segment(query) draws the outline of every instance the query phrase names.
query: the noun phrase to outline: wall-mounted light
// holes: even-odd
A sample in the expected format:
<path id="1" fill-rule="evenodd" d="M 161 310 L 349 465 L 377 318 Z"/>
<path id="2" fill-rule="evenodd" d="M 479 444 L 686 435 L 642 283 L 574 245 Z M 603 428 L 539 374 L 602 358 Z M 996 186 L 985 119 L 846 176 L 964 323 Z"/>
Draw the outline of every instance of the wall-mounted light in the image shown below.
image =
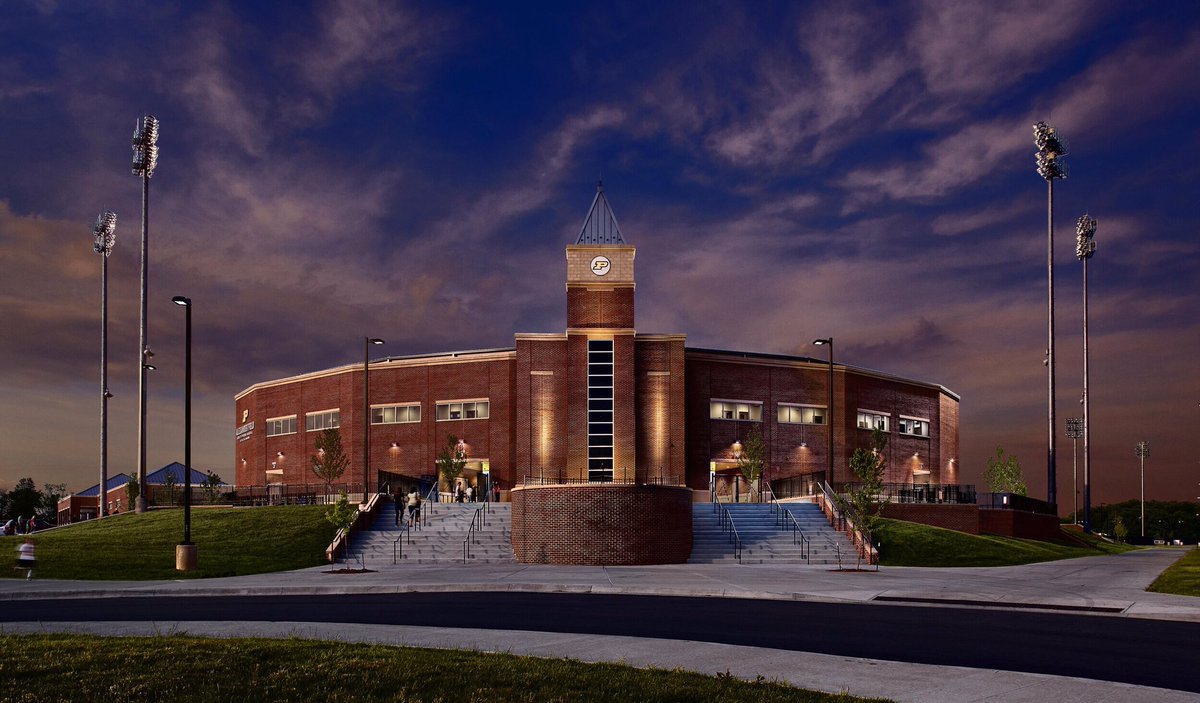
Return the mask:
<path id="1" fill-rule="evenodd" d="M 281 450 L 280 452 L 277 452 L 277 457 L 281 459 L 284 458 L 284 454 Z"/>
<path id="2" fill-rule="evenodd" d="M 802 448 L 807 448 L 807 444 L 806 442 L 802 442 L 800 446 Z"/>
<path id="3" fill-rule="evenodd" d="M 397 449 L 398 447 L 398 443 L 396 442 L 392 442 L 390 446 L 391 446 L 392 449 Z"/>

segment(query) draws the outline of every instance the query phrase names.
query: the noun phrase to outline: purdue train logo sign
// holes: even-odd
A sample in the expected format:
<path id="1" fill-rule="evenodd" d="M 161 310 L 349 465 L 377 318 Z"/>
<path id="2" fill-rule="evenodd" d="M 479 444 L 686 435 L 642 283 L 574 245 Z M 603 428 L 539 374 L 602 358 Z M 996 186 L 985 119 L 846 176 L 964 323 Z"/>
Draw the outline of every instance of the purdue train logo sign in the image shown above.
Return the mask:
<path id="1" fill-rule="evenodd" d="M 606 256 L 595 256 L 591 262 L 591 269 L 592 273 L 598 276 L 603 276 L 609 273 L 611 269 L 611 262 Z"/>

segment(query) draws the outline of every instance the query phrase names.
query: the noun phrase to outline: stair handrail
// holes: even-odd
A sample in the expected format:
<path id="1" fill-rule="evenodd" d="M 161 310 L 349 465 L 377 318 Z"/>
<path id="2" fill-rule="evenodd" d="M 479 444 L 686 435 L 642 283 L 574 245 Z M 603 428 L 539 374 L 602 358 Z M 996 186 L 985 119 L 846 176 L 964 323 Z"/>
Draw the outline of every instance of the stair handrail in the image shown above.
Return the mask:
<path id="1" fill-rule="evenodd" d="M 430 489 L 422 500 L 422 513 L 425 514 L 425 504 L 429 505 L 429 511 L 432 512 L 432 506 L 435 502 L 432 497 L 437 494 L 438 485 L 435 480 Z"/>
<path id="2" fill-rule="evenodd" d="M 811 539 L 805 535 L 797 520 L 790 510 L 784 509 L 780 509 L 781 520 L 784 529 L 790 527 L 793 533 L 793 544 L 796 545 L 798 536 L 801 551 L 801 557 L 806 561 L 810 560 Z M 786 519 L 781 517 L 786 514 Z M 786 524 L 790 520 L 790 525 Z"/>
<path id="3" fill-rule="evenodd" d="M 403 558 L 403 546 L 401 542 L 407 536 L 407 543 L 411 546 L 411 537 L 412 529 L 408 526 L 407 522 L 403 522 L 401 529 L 401 534 L 393 541 L 393 565 L 398 564 L 398 558 Z"/>
<path id="4" fill-rule="evenodd" d="M 849 532 L 857 552 L 866 559 L 868 564 L 877 563 L 878 553 L 874 546 L 873 536 L 870 530 L 865 527 L 865 523 L 854 509 L 832 490 L 827 481 L 823 481 L 820 485 L 823 493 L 827 501 L 832 500 L 831 506 L 836 506 L 841 526 L 837 529 Z"/>
<path id="5" fill-rule="evenodd" d="M 734 521 L 732 515 L 727 507 L 721 506 L 720 514 L 721 516 L 720 521 L 722 532 L 726 532 L 726 525 L 728 525 L 728 530 L 730 534 L 730 540 L 734 546 L 734 555 L 740 564 L 741 562 L 742 543 Z"/>
<path id="6" fill-rule="evenodd" d="M 466 563 L 471 555 L 470 545 L 478 541 L 476 534 L 476 525 L 478 522 L 480 532 L 483 528 L 483 519 L 482 515 L 486 508 L 487 502 L 480 507 L 475 509 L 468 532 L 463 544 L 463 562 Z"/>

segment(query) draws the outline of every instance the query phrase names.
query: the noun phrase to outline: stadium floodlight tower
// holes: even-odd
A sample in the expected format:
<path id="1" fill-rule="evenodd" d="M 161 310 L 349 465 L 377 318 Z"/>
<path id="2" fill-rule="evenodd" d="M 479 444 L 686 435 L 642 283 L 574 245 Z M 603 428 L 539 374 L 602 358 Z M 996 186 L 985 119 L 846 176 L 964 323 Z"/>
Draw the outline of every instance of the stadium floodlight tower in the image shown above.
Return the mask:
<path id="1" fill-rule="evenodd" d="M 1087 263 L 1094 254 L 1096 246 L 1094 239 L 1097 226 L 1097 221 L 1085 213 L 1077 222 L 1076 256 L 1083 262 L 1083 394 L 1082 398 L 1083 412 L 1083 458 L 1084 532 L 1091 532 L 1090 507 L 1090 423 L 1089 419 L 1090 401 L 1089 393 L 1088 312 Z"/>
<path id="2" fill-rule="evenodd" d="M 1072 514 L 1073 524 L 1079 524 L 1078 503 L 1079 492 L 1078 487 L 1077 460 L 1077 453 L 1078 439 L 1083 437 L 1084 420 L 1081 418 L 1067 418 L 1066 423 L 1066 434 L 1068 438 L 1072 439 L 1073 449 L 1073 479 L 1072 483 L 1073 505 L 1073 510 Z"/>
<path id="3" fill-rule="evenodd" d="M 139 490 L 136 502 L 136 512 L 141 513 L 146 511 L 146 409 L 147 391 L 146 386 L 149 361 L 153 356 L 148 344 L 148 236 L 149 184 L 157 163 L 159 123 L 155 117 L 147 114 L 136 122 L 132 141 L 133 153 L 132 173 L 142 177 L 141 281 L 140 306 L 138 463 L 138 482 Z"/>
<path id="4" fill-rule="evenodd" d="M 108 401 L 112 396 L 108 386 L 108 259 L 115 244 L 117 215 L 110 211 L 105 211 L 97 217 L 93 230 L 95 252 L 102 255 L 102 286 L 101 309 L 102 336 L 101 349 L 101 379 L 102 395 L 101 418 L 101 454 L 97 517 L 106 516 L 107 458 L 107 417 Z"/>
<path id="5" fill-rule="evenodd" d="M 1053 184 L 1055 180 L 1067 177 L 1066 165 L 1061 159 L 1068 153 L 1067 146 L 1055 129 L 1040 121 L 1033 126 L 1036 148 L 1036 169 L 1038 174 L 1047 181 L 1048 189 L 1048 340 L 1045 360 L 1048 376 L 1048 410 L 1047 501 L 1056 506 L 1055 401 L 1054 291 L 1053 284 Z"/>

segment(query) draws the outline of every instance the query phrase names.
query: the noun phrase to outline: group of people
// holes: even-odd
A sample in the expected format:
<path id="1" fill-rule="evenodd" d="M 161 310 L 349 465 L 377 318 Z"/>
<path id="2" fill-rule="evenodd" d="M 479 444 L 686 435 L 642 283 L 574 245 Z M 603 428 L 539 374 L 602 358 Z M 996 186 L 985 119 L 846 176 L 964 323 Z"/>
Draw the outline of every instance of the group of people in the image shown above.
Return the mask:
<path id="1" fill-rule="evenodd" d="M 420 515 L 422 499 L 420 492 L 414 487 L 406 496 L 398 493 L 394 499 L 396 510 L 395 522 L 396 526 L 400 526 L 404 511 L 407 510 L 407 523 L 410 528 L 416 525 L 420 519 Z"/>
<path id="2" fill-rule="evenodd" d="M 8 536 L 19 534 L 31 534 L 36 530 L 37 526 L 36 519 L 32 516 L 26 519 L 20 517 L 11 519 L 4 523 L 3 528 L 3 535 Z"/>

